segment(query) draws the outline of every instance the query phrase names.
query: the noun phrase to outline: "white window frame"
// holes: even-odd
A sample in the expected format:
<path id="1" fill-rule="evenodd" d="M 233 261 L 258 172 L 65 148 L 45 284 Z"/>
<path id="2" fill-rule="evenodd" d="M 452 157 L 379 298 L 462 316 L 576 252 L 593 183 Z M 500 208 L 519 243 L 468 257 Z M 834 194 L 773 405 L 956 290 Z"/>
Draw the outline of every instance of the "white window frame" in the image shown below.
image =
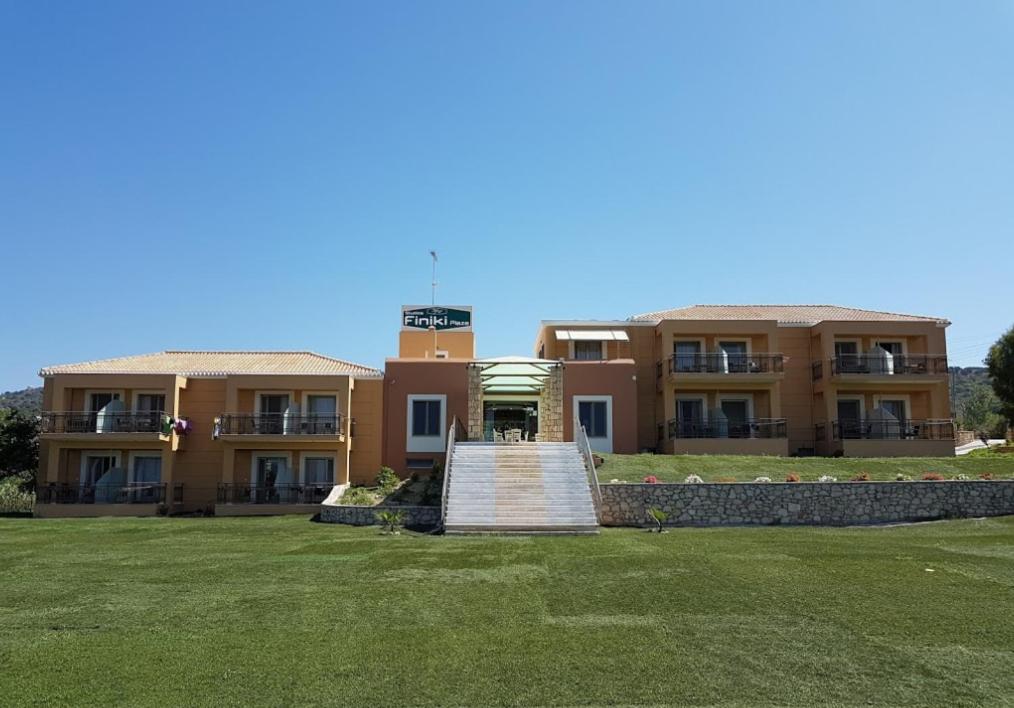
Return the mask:
<path id="1" fill-rule="evenodd" d="M 432 453 L 445 452 L 446 448 L 447 428 L 447 394 L 407 394 L 406 428 L 406 453 Z M 412 435 L 413 425 L 413 415 L 414 403 L 418 401 L 433 401 L 440 400 L 441 406 L 439 436 L 416 436 Z"/>
<path id="2" fill-rule="evenodd" d="M 333 467 L 333 478 L 332 485 L 338 484 L 339 471 L 338 464 L 338 457 L 336 453 L 319 452 L 309 451 L 301 451 L 299 459 L 300 463 L 298 479 L 301 485 L 306 484 L 306 479 L 305 475 L 306 467 L 306 461 L 310 458 L 332 459 Z"/>
<path id="3" fill-rule="evenodd" d="M 838 412 L 837 405 L 839 401 L 858 401 L 859 405 L 860 421 L 865 420 L 866 418 L 865 401 L 865 395 L 844 395 L 840 394 L 836 396 L 835 403 L 835 420 L 838 420 Z"/>
<path id="4" fill-rule="evenodd" d="M 87 472 L 87 462 L 90 457 L 113 457 L 115 461 L 113 468 L 121 467 L 121 453 L 117 450 L 97 450 L 85 449 L 81 451 L 81 456 L 79 466 L 79 486 L 84 486 Z M 100 393 L 106 391 L 96 391 Z"/>
<path id="5" fill-rule="evenodd" d="M 674 412 L 673 419 L 679 421 L 679 401 L 697 401 L 701 402 L 702 416 L 702 423 L 706 423 L 708 419 L 708 399 L 707 394 L 676 394 L 674 401 Z"/>
<path id="6" fill-rule="evenodd" d="M 690 371 L 681 371 L 678 367 L 676 360 L 677 353 L 676 350 L 677 345 L 681 343 L 696 343 L 700 346 L 698 354 L 704 362 L 708 353 L 707 340 L 703 337 L 686 337 L 674 336 L 672 343 L 671 350 L 668 356 L 672 357 L 672 372 L 676 374 L 698 373 Z"/>
<path id="7" fill-rule="evenodd" d="M 568 358 L 572 361 L 578 361 L 576 358 L 576 340 L 568 340 Z M 607 349 L 605 340 L 597 340 L 600 345 L 600 360 L 604 362 L 607 358 Z M 583 341 L 597 341 L 595 340 L 580 340 Z M 580 360 L 583 361 L 597 361 L 595 360 Z"/>
<path id="8" fill-rule="evenodd" d="M 291 452 L 283 451 L 259 450 L 261 451 L 251 451 L 250 485 L 255 487 L 257 483 L 256 478 L 258 464 L 258 460 L 264 458 L 285 458 L 288 471 L 292 469 L 292 457 Z"/>
<path id="9" fill-rule="evenodd" d="M 85 389 L 84 394 L 84 412 L 99 412 L 91 408 L 91 398 L 93 394 L 98 394 L 107 393 L 113 396 L 113 400 L 120 400 L 126 407 L 126 402 L 124 401 L 125 393 L 124 389 Z"/>
<path id="10" fill-rule="evenodd" d="M 589 444 L 594 452 L 598 452 L 611 453 L 613 449 L 613 397 L 610 395 L 576 395 L 572 397 L 572 411 L 576 419 L 579 414 L 579 404 L 583 402 L 588 402 L 592 403 L 601 402 L 605 402 L 606 406 L 606 425 L 607 433 L 605 437 L 594 437 L 588 436 Z"/>
<path id="11" fill-rule="evenodd" d="M 908 420 L 912 418 L 912 413 L 911 398 L 910 394 L 900 394 L 875 394 L 873 397 L 873 403 L 874 409 L 879 408 L 881 400 L 885 399 L 890 400 L 904 400 L 905 412 L 904 419 Z"/>
<path id="12" fill-rule="evenodd" d="M 254 415 L 261 415 L 261 395 L 288 395 L 289 399 L 289 407 L 291 407 L 295 401 L 295 392 L 290 390 L 254 390 Z"/>
<path id="13" fill-rule="evenodd" d="M 749 392 L 743 393 L 719 393 L 716 397 L 716 408 L 720 411 L 722 402 L 726 400 L 731 401 L 745 401 L 747 404 L 747 420 L 754 420 L 754 394 Z"/>
<path id="14" fill-rule="evenodd" d="M 163 483 L 162 474 L 162 461 L 163 457 L 160 451 L 142 450 L 128 452 L 128 459 L 127 480 L 128 484 L 136 484 L 135 470 L 134 463 L 139 458 L 157 458 L 160 462 L 160 483 Z"/>

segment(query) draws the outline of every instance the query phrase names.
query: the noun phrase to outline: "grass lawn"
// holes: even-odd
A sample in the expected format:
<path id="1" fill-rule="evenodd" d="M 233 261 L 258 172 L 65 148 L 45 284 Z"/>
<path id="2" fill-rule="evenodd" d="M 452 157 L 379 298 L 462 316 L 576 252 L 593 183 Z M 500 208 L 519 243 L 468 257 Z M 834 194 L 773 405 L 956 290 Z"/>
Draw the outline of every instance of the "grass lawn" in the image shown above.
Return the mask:
<path id="1" fill-rule="evenodd" d="M 704 456 L 639 454 L 635 455 L 601 454 L 606 463 L 597 469 L 600 482 L 619 479 L 629 482 L 641 482 L 646 475 L 654 475 L 662 482 L 681 482 L 690 474 L 697 474 L 707 482 L 722 481 L 750 481 L 759 476 L 768 476 L 774 481 L 784 481 L 787 474 L 794 473 L 803 481 L 816 481 L 821 475 L 830 475 L 843 482 L 862 472 L 868 473 L 871 480 L 894 480 L 899 473 L 908 475 L 917 480 L 927 472 L 939 473 L 949 479 L 959 474 L 965 474 L 974 479 L 987 472 L 999 479 L 1014 478 L 1014 453 L 999 453 L 984 451 L 980 454 L 957 457 L 935 458 L 792 458 L 761 456 L 712 455 Z"/>
<path id="2" fill-rule="evenodd" d="M 993 705 L 1014 703 L 1014 517 L 877 528 L 802 528 L 680 529 L 661 535 L 630 529 L 607 529 L 598 537 L 497 537 L 381 536 L 376 529 L 314 524 L 300 517 L 277 518 L 45 520 L 0 518 L 0 704 L 259 705 L 308 704 L 426 705 L 629 704 L 760 705 Z"/>

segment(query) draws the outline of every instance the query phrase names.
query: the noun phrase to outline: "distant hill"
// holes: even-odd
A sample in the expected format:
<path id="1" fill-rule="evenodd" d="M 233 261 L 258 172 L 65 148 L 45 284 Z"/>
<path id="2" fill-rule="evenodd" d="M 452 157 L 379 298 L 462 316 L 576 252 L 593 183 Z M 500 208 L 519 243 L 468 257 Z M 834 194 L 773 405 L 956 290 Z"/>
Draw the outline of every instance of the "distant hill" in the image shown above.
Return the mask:
<path id="1" fill-rule="evenodd" d="M 0 394 L 0 408 L 16 408 L 22 412 L 31 415 L 37 415 L 41 412 L 43 391 L 42 387 L 30 387 L 17 391 L 11 391 Z"/>
<path id="2" fill-rule="evenodd" d="M 950 367 L 949 372 L 952 379 L 953 405 L 957 411 L 961 402 L 965 401 L 975 384 L 982 384 L 992 389 L 987 369 L 983 367 Z"/>

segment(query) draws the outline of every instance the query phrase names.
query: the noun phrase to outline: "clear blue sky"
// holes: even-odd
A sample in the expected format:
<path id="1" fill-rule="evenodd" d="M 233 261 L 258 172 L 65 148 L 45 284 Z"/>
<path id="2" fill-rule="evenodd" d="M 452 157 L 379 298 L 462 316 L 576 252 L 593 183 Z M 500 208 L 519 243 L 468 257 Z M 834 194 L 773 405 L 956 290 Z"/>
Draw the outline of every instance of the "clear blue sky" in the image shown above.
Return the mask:
<path id="1" fill-rule="evenodd" d="M 479 355 L 529 353 L 540 318 L 621 318 L 643 311 L 696 303 L 834 303 L 948 317 L 952 363 L 973 366 L 1014 318 L 1014 7 L 1010 0 L 823 2 L 336 2 L 8 2 L 0 4 L 0 249 L 5 302 L 0 310 L 0 391 L 35 384 L 39 366 L 172 348 L 306 348 L 378 366 L 396 351 L 399 305 L 429 300 L 429 248 L 440 251 L 439 301 L 474 305 Z"/>

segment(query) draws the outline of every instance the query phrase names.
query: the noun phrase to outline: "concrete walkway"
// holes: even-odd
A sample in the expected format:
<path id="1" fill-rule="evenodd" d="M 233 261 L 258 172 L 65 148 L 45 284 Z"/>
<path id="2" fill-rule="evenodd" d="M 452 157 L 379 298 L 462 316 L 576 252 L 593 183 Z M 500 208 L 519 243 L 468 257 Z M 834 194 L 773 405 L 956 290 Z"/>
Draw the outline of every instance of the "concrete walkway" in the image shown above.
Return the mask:
<path id="1" fill-rule="evenodd" d="M 988 447 L 984 445 L 981 440 L 976 440 L 972 442 L 955 448 L 955 454 L 961 456 L 978 449 L 984 449 Z M 1003 439 L 991 439 L 987 442 L 989 447 L 993 447 L 1003 445 L 1006 441 Z"/>

